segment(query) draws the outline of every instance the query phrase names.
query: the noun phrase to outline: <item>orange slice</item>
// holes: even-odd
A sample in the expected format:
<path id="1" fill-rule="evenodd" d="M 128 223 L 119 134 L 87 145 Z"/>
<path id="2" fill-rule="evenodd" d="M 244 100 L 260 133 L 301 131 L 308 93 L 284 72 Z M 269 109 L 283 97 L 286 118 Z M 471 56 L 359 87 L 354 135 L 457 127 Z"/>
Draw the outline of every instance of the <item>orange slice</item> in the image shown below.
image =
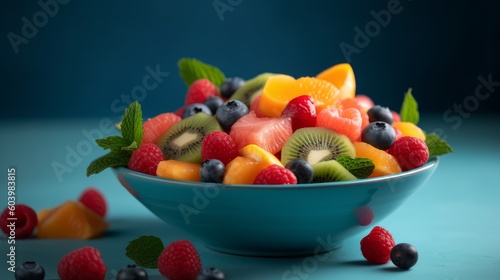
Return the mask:
<path id="1" fill-rule="evenodd" d="M 259 172 L 264 168 L 265 168 L 266 164 L 261 163 L 252 158 L 239 156 L 234 159 L 226 166 L 226 170 L 223 181 L 223 184 L 253 184 L 254 181 Z"/>
<path id="2" fill-rule="evenodd" d="M 363 142 L 353 142 L 356 152 L 356 157 L 363 158 L 368 158 L 372 160 L 375 166 L 375 167 L 372 173 L 369 177 L 375 177 L 387 175 L 402 172 L 402 170 L 396 158 L 388 153 L 382 150 L 378 149 L 367 143 Z"/>
<path id="3" fill-rule="evenodd" d="M 197 163 L 193 163 L 176 160 L 164 160 L 159 163 L 157 167 L 156 174 L 159 177 L 167 178 L 177 180 L 197 181 L 197 182 L 201 181 L 200 178 L 200 174 L 201 164 Z"/>
<path id="4" fill-rule="evenodd" d="M 303 95 L 310 95 L 314 100 L 316 111 L 319 112 L 323 109 L 333 107 L 341 92 L 331 83 L 327 81 L 312 77 L 303 77 L 296 80 L 292 77 L 287 75 L 276 75 L 269 78 L 264 86 L 259 105 L 260 112 L 264 115 L 270 117 L 276 117 L 280 116 L 289 101 L 296 97 Z"/>
<path id="5" fill-rule="evenodd" d="M 414 124 L 410 122 L 395 122 L 391 125 L 400 131 L 402 136 L 409 136 L 418 138 L 425 142 L 426 137 L 425 134 L 421 128 Z"/>
<path id="6" fill-rule="evenodd" d="M 320 79 L 328 81 L 334 85 L 339 89 L 340 93 L 338 99 L 352 98 L 355 96 L 356 87 L 356 83 L 353 69 L 351 65 L 347 63 L 342 63 L 333 66 L 323 71 L 316 76 L 319 80 Z"/>
<path id="7" fill-rule="evenodd" d="M 274 155 L 258 146 L 254 144 L 249 144 L 239 150 L 240 155 L 251 158 L 265 165 L 265 167 L 269 166 L 270 165 L 276 164 L 280 166 L 283 166 L 280 160 Z"/>

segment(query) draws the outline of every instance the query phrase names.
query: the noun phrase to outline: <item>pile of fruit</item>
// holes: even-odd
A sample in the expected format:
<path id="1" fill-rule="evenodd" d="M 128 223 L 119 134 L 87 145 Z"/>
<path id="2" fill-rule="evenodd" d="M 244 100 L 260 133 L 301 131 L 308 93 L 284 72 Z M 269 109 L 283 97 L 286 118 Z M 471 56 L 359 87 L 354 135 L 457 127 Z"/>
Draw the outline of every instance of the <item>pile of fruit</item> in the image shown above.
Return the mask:
<path id="1" fill-rule="evenodd" d="M 303 77 L 296 79 L 288 75 L 264 73 L 246 81 L 239 77 L 227 78 L 219 69 L 194 59 L 182 59 L 179 63 L 181 75 L 188 85 L 184 106 L 175 112 L 165 112 L 143 122 L 140 104 L 133 102 L 125 112 L 120 127 L 123 136 L 113 136 L 95 141 L 105 149 L 111 149 L 110 153 L 94 161 L 87 170 L 87 175 L 98 173 L 108 167 L 127 166 L 132 170 L 171 179 L 233 184 L 290 184 L 315 183 L 350 180 L 388 175 L 420 167 L 427 162 L 430 156 L 441 155 L 452 151 L 446 143 L 435 134 L 426 135 L 417 125 L 419 116 L 416 102 L 409 90 L 405 95 L 400 113 L 378 105 L 365 95 L 356 95 L 356 83 L 352 67 L 346 63 L 335 65 L 313 77 Z"/>

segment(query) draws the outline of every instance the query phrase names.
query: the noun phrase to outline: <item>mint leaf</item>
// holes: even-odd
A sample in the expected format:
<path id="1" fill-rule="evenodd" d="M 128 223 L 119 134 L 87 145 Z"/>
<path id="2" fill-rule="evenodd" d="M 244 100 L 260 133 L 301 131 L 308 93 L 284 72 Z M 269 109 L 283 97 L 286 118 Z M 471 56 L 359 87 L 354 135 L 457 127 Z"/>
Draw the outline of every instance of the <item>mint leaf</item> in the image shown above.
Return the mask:
<path id="1" fill-rule="evenodd" d="M 162 241 L 158 237 L 152 236 L 142 236 L 134 240 L 130 241 L 126 248 L 126 256 L 135 261 L 137 265 L 148 268 L 157 268 L 157 261 L 160 255 L 164 248 Z"/>
<path id="2" fill-rule="evenodd" d="M 108 137 L 101 139 L 96 139 L 95 141 L 101 148 L 106 149 L 114 150 L 118 150 L 125 146 L 129 146 L 129 142 L 122 137 L 120 136 L 108 136 Z"/>
<path id="3" fill-rule="evenodd" d="M 118 150 L 112 150 L 107 154 L 93 161 L 87 168 L 86 175 L 89 176 L 93 174 L 97 174 L 109 167 L 127 166 L 131 156 L 131 152 Z"/>
<path id="4" fill-rule="evenodd" d="M 136 143 L 138 142 L 133 141 L 130 145 L 126 146 L 122 146 L 121 149 L 123 150 L 132 152 L 136 150 L 139 146 L 140 145 Z"/>
<path id="5" fill-rule="evenodd" d="M 178 62 L 179 73 L 182 78 L 188 87 L 195 81 L 199 79 L 205 78 L 211 81 L 216 87 L 220 87 L 222 83 L 226 80 L 224 73 L 218 68 L 200 61 L 196 59 L 192 58 L 181 58 Z"/>
<path id="6" fill-rule="evenodd" d="M 134 101 L 126 110 L 122 118 L 121 125 L 121 131 L 123 138 L 127 140 L 130 143 L 134 142 L 141 143 L 143 136 L 143 127 L 142 129 L 143 121 L 141 107 L 138 101 Z"/>
<path id="7" fill-rule="evenodd" d="M 425 143 L 426 143 L 429 150 L 429 155 L 430 157 L 434 156 L 438 156 L 454 152 L 450 145 L 443 139 L 439 137 L 436 133 L 431 133 L 426 135 L 426 138 Z"/>
<path id="8" fill-rule="evenodd" d="M 356 177 L 359 179 L 366 178 L 373 172 L 375 166 L 372 160 L 367 158 L 352 158 L 348 156 L 341 156 L 336 159 L 339 163 Z"/>
<path id="9" fill-rule="evenodd" d="M 412 94 L 412 88 L 409 88 L 405 95 L 400 112 L 401 121 L 406 122 L 410 122 L 416 125 L 419 121 L 418 103 L 417 102 L 414 98 Z"/>

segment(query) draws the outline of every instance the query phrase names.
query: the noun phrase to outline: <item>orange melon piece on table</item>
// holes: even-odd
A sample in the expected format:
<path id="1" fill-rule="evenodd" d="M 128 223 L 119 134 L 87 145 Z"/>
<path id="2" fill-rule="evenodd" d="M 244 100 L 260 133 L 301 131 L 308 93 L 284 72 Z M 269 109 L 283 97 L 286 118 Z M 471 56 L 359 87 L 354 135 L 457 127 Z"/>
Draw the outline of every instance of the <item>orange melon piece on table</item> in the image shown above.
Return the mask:
<path id="1" fill-rule="evenodd" d="M 238 156 L 230 162 L 226 167 L 226 170 L 223 181 L 223 184 L 253 184 L 256 177 L 261 170 L 267 166 L 267 165 L 257 161 L 253 158 Z"/>
<path id="2" fill-rule="evenodd" d="M 388 153 L 382 150 L 378 149 L 371 145 L 367 143 L 363 142 L 353 142 L 356 152 L 356 157 L 363 158 L 368 158 L 372 160 L 375 166 L 370 178 L 375 177 L 393 174 L 403 172 L 396 158 Z"/>
<path id="3" fill-rule="evenodd" d="M 78 201 L 68 201 L 51 210 L 41 210 L 38 215 L 42 218 L 38 225 L 36 236 L 39 238 L 51 238 L 74 239 L 89 239 L 101 236 L 104 231 L 108 228 L 108 223 L 100 216 Z"/>
<path id="4" fill-rule="evenodd" d="M 281 149 L 283 145 L 293 133 L 291 118 L 279 118 L 257 117 L 253 110 L 241 118 L 235 123 L 233 125 L 229 134 L 234 140 L 238 149 L 240 149 L 250 144 L 254 144 L 271 153 L 275 154 L 282 150 Z"/>
<path id="5" fill-rule="evenodd" d="M 159 177 L 177 180 L 181 180 L 194 181 L 198 182 L 201 181 L 200 174 L 201 164 L 197 163 L 193 163 L 176 160 L 165 160 L 158 163 L 156 174 Z"/>
<path id="6" fill-rule="evenodd" d="M 316 111 L 319 112 L 323 109 L 333 107 L 339 98 L 340 92 L 336 86 L 327 81 L 312 77 L 303 77 L 296 80 L 292 77 L 287 75 L 275 75 L 268 79 L 263 89 L 259 104 L 260 112 L 264 115 L 270 117 L 280 117 L 288 102 L 296 97 L 303 95 L 310 95 L 314 100 Z"/>
<path id="7" fill-rule="evenodd" d="M 141 144 L 152 143 L 156 144 L 161 135 L 162 135 L 174 124 L 181 121 L 181 117 L 174 113 L 163 113 L 145 121 L 143 125 L 144 135 Z"/>
<path id="8" fill-rule="evenodd" d="M 326 109 L 320 112 L 317 117 L 316 126 L 329 128 L 347 136 L 351 142 L 357 141 L 361 135 L 362 119 L 361 114 L 359 110 L 355 108 L 339 109 L 329 108 L 331 109 Z"/>
<path id="9" fill-rule="evenodd" d="M 425 141 L 426 137 L 426 136 L 422 129 L 416 125 L 410 122 L 395 122 L 391 125 L 400 131 L 402 136 L 409 136 L 418 138 L 422 140 L 423 141 Z"/>
<path id="10" fill-rule="evenodd" d="M 347 63 L 342 63 L 333 66 L 323 71 L 316 76 L 319 80 L 320 79 L 328 81 L 337 87 L 340 91 L 339 95 L 339 99 L 352 98 L 355 96 L 356 88 L 356 84 L 355 77 L 353 69 L 351 65 Z"/>

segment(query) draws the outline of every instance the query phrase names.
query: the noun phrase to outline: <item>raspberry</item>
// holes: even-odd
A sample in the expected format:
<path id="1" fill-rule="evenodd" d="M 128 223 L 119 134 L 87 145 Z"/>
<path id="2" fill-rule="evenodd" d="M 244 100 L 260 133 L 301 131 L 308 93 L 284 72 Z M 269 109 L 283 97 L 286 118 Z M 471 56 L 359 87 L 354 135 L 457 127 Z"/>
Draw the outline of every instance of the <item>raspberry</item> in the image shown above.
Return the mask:
<path id="1" fill-rule="evenodd" d="M 11 229 L 15 229 L 15 236 L 18 239 L 27 238 L 31 236 L 34 230 L 38 223 L 37 215 L 35 211 L 27 205 L 21 204 L 16 204 L 18 205 L 6 207 L 2 213 L 0 217 L 0 226 L 2 230 L 5 234 L 10 235 L 11 233 Z M 10 228 L 11 223 L 14 223 L 15 228 L 14 227 Z M 10 218 L 16 218 L 14 219 L 10 220 Z"/>
<path id="2" fill-rule="evenodd" d="M 202 142 L 202 146 L 201 151 L 202 161 L 213 159 L 217 159 L 226 165 L 235 158 L 238 154 L 238 149 L 236 144 L 234 140 L 231 136 L 224 132 L 220 131 L 215 131 L 210 133 L 205 136 Z"/>
<path id="3" fill-rule="evenodd" d="M 292 171 L 276 164 L 268 166 L 261 170 L 258 174 L 254 180 L 253 184 L 272 184 L 276 185 L 281 184 L 297 184 L 297 179 Z"/>
<path id="4" fill-rule="evenodd" d="M 367 261 L 376 264 L 383 264 L 387 263 L 390 259 L 390 254 L 392 249 L 395 245 L 394 239 L 390 233 L 385 229 L 379 226 L 375 226 L 368 235 L 363 238 L 360 243 L 361 249 L 363 255 Z"/>
<path id="5" fill-rule="evenodd" d="M 96 213 L 103 218 L 106 214 L 107 210 L 107 204 L 104 195 L 98 190 L 92 187 L 89 187 L 83 191 L 78 200 L 88 208 L 95 212 Z"/>
<path id="6" fill-rule="evenodd" d="M 425 142 L 418 138 L 409 136 L 404 136 L 395 141 L 393 145 L 389 148 L 387 152 L 395 157 L 398 161 L 403 171 L 410 170 L 421 166 L 427 162 L 429 158 L 429 151 L 427 146 Z"/>
<path id="7" fill-rule="evenodd" d="M 198 253 L 191 242 L 187 240 L 180 240 L 172 243 L 165 248 L 160 255 L 157 262 L 159 271 L 162 275 L 172 280 L 195 280 L 198 274 L 201 272 L 202 268 L 201 261 Z"/>
<path id="8" fill-rule="evenodd" d="M 299 96 L 289 101 L 283 112 L 281 116 L 290 117 L 292 121 L 292 127 L 293 131 L 305 127 L 312 127 L 316 125 L 316 120 L 317 116 L 316 109 L 314 105 L 314 101 L 311 96 L 303 95 L 304 96 Z"/>
<path id="9" fill-rule="evenodd" d="M 107 269 L 98 250 L 92 247 L 83 247 L 72 251 L 63 257 L 59 262 L 57 270 L 61 280 L 87 280 L 91 279 L 96 280 L 104 280 Z"/>
<path id="10" fill-rule="evenodd" d="M 151 143 L 147 143 L 149 144 L 142 145 L 136 150 L 132 154 L 131 158 L 128 165 L 128 168 L 135 171 L 151 175 L 156 175 L 157 166 L 159 162 L 165 159 L 165 158 L 161 150 L 157 145 Z"/>
<path id="11" fill-rule="evenodd" d="M 208 97 L 213 96 L 220 96 L 217 87 L 211 82 L 207 79 L 200 79 L 192 83 L 187 92 L 185 100 L 185 105 L 197 103 L 203 103 Z"/>

